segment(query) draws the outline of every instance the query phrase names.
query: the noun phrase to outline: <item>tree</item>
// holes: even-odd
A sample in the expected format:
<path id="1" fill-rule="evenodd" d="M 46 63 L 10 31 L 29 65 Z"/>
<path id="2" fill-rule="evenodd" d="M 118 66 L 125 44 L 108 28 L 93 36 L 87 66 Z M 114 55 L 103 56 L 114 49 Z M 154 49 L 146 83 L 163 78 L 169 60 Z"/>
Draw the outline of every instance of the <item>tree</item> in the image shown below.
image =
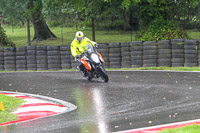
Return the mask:
<path id="1" fill-rule="evenodd" d="M 40 41 L 45 40 L 50 38 L 51 39 L 56 38 L 56 37 L 51 31 L 47 25 L 46 22 L 43 17 L 42 12 L 42 1 L 40 0 L 29 0 L 27 6 L 31 15 L 32 21 L 34 28 L 34 36 L 33 41 Z"/>
<path id="2" fill-rule="evenodd" d="M 95 28 L 96 16 L 99 14 L 101 14 L 104 8 L 104 0 L 100 0 L 96 1 L 92 0 L 75 0 L 77 1 L 71 0 L 54 0 L 49 2 L 50 3 L 49 5 L 53 4 L 54 6 L 55 2 L 57 4 L 56 7 L 60 7 L 62 11 L 62 13 L 70 13 L 74 15 L 77 20 L 81 20 L 87 23 L 90 22 L 92 29 L 93 42 L 94 40 L 95 42 Z"/>

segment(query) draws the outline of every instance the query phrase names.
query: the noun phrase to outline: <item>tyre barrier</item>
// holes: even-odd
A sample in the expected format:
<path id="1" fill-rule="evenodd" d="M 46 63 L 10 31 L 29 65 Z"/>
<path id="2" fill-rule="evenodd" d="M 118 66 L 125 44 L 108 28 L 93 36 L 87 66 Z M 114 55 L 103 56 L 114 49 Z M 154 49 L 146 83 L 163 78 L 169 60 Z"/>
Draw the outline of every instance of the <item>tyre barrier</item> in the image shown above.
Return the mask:
<path id="1" fill-rule="evenodd" d="M 171 67 L 171 47 L 170 40 L 161 40 L 159 41 L 158 42 L 158 67 L 163 67 L 161 66 L 167 67 Z"/>
<path id="2" fill-rule="evenodd" d="M 172 60 L 171 58 L 172 63 L 172 67 L 183 67 L 184 65 L 184 39 L 173 39 L 172 41 L 171 39 L 172 49 Z"/>
<path id="3" fill-rule="evenodd" d="M 104 62 L 104 64 L 103 64 L 105 68 L 109 68 L 109 53 L 108 44 L 99 44 L 99 48 L 96 50 L 103 56 Z"/>
<path id="4" fill-rule="evenodd" d="M 200 66 L 200 40 L 197 41 L 198 51 L 198 66 Z"/>
<path id="5" fill-rule="evenodd" d="M 184 65 L 186 67 L 197 67 L 198 65 L 198 44 L 196 40 L 185 40 L 184 51 L 184 55 L 185 53 L 184 58 L 185 56 Z"/>
<path id="6" fill-rule="evenodd" d="M 79 64 L 79 62 L 75 60 L 76 59 L 72 56 L 70 56 L 71 62 L 71 68 L 73 69 L 77 69 L 77 67 Z"/>
<path id="7" fill-rule="evenodd" d="M 141 41 L 134 41 L 136 42 L 131 42 L 130 45 L 131 59 L 131 67 L 133 68 L 142 67 L 143 65 L 143 42 Z"/>
<path id="8" fill-rule="evenodd" d="M 16 69 L 16 61 L 15 48 L 4 48 L 4 70 L 13 71 L 17 70 Z"/>
<path id="9" fill-rule="evenodd" d="M 26 47 L 17 47 L 16 50 L 16 70 L 19 71 L 27 70 L 27 60 L 26 59 L 27 55 L 27 51 Z"/>
<path id="10" fill-rule="evenodd" d="M 109 46 L 109 67 L 112 68 L 121 68 L 121 44 L 119 43 L 110 43 Z"/>
<path id="11" fill-rule="evenodd" d="M 60 70 L 61 68 L 61 57 L 60 50 L 60 46 L 47 46 L 47 56 L 48 70 Z"/>
<path id="12" fill-rule="evenodd" d="M 61 69 L 71 69 L 71 57 L 70 46 L 61 46 L 60 48 L 61 62 Z"/>
<path id="13" fill-rule="evenodd" d="M 37 70 L 37 66 L 36 53 L 36 46 L 28 46 L 27 49 L 27 58 L 26 56 L 27 62 L 27 70 L 31 70 L 36 71 Z"/>
<path id="14" fill-rule="evenodd" d="M 47 57 L 47 46 L 37 46 L 36 49 L 37 51 L 36 52 L 37 70 L 48 70 Z"/>
<path id="15" fill-rule="evenodd" d="M 121 62 L 121 67 L 124 68 L 130 68 L 131 66 L 131 57 L 130 46 L 130 42 L 123 42 L 125 43 L 121 43 L 121 53 L 122 57 Z"/>
<path id="16" fill-rule="evenodd" d="M 2 48 L 0 48 L 0 71 L 3 71 L 4 69 L 4 49 Z"/>
<path id="17" fill-rule="evenodd" d="M 158 66 L 175 67 L 183 66 L 188 67 L 195 67 L 200 66 L 200 40 L 192 40 L 176 39 L 171 40 L 149 41 L 144 42 L 140 41 L 121 43 L 99 44 L 98 52 L 101 53 L 104 59 L 104 68 L 119 68 L 142 67 L 154 67 Z M 26 46 L 28 47 L 6 48 L 0 48 L 0 71 L 6 70 L 13 71 L 31 70 L 35 71 L 40 70 L 48 70 L 71 69 L 71 68 L 76 69 L 80 62 L 75 61 L 73 56 L 71 54 L 70 46 Z"/>
<path id="18" fill-rule="evenodd" d="M 157 42 L 155 41 L 147 41 L 143 43 L 143 67 L 157 67 L 157 64 L 158 60 L 157 62 L 158 57 L 157 54 L 158 53 L 157 49 L 158 51 L 157 46 Z"/>

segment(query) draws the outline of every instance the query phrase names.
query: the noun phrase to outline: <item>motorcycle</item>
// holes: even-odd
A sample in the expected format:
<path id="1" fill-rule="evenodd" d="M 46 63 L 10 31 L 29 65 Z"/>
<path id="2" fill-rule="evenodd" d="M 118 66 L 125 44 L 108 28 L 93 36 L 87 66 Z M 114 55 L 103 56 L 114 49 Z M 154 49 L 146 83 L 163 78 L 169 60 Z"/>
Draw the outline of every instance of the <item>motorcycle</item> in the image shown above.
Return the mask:
<path id="1" fill-rule="evenodd" d="M 82 48 L 84 48 L 86 52 L 81 53 L 79 49 L 78 49 L 81 54 L 81 58 L 79 59 L 79 63 L 80 62 L 85 66 L 86 76 L 85 76 L 88 81 L 90 81 L 94 78 L 98 78 L 101 77 L 104 82 L 108 82 L 109 78 L 108 75 L 103 66 L 104 60 L 102 56 L 98 51 L 97 53 L 96 47 L 93 47 L 90 43 L 86 46 Z"/>

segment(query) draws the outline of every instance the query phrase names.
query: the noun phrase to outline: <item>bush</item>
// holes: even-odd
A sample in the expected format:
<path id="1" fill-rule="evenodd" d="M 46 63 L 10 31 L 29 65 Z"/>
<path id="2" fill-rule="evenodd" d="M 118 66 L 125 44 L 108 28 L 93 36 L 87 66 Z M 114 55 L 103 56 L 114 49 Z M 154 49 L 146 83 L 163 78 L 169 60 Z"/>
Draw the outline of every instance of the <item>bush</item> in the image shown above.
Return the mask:
<path id="1" fill-rule="evenodd" d="M 165 40 L 178 39 L 182 38 L 185 39 L 185 38 L 189 39 L 188 35 L 187 34 L 183 29 L 179 28 L 177 27 L 179 26 L 174 25 L 172 21 L 165 21 L 162 19 L 157 19 L 153 21 L 151 21 L 153 22 L 149 25 L 147 29 L 145 29 L 141 30 L 138 36 L 137 35 L 138 40 L 146 41 L 150 41 Z"/>
<path id="2" fill-rule="evenodd" d="M 3 28 L 1 26 L 0 29 L 0 46 L 7 46 L 14 47 L 15 46 L 13 42 L 8 39 Z"/>

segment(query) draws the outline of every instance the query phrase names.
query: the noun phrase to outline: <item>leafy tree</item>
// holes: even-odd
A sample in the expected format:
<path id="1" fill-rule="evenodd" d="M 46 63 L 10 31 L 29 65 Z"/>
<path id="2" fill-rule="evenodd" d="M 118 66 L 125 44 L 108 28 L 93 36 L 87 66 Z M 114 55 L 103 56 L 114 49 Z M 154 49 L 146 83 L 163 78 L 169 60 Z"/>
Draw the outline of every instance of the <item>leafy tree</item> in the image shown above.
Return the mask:
<path id="1" fill-rule="evenodd" d="M 13 25 L 14 26 L 19 25 L 23 25 L 26 21 L 26 17 L 23 15 L 25 15 L 26 7 L 25 0 L 8 0 L 10 1 L 5 0 L 1 0 L 0 3 L 0 10 L 4 19 L 3 20 L 4 23 Z"/>
<path id="2" fill-rule="evenodd" d="M 109 10 L 112 17 L 115 16 L 121 16 L 117 18 L 120 19 L 124 20 L 123 21 L 124 26 L 123 27 L 124 30 L 129 30 L 131 26 L 130 24 L 133 23 L 134 20 L 132 20 L 133 18 L 133 16 L 135 9 L 136 6 L 140 0 L 103 0 L 109 3 L 109 4 L 108 8 L 111 10 Z"/>
<path id="3" fill-rule="evenodd" d="M 8 23 L 9 24 L 19 24 L 23 25 L 26 23 L 27 17 L 27 16 L 31 16 L 33 25 L 34 27 L 35 34 L 34 35 L 33 41 L 39 41 L 44 40 L 50 38 L 56 38 L 56 37 L 51 31 L 47 25 L 45 20 L 42 14 L 42 10 L 43 6 L 42 4 L 42 0 L 8 0 L 10 1 L 5 0 L 1 0 L 0 3 L 0 11 L 1 11 L 4 18 L 4 22 Z"/>
<path id="4" fill-rule="evenodd" d="M 42 14 L 42 9 L 43 5 L 42 4 L 42 0 L 28 0 L 28 4 L 27 6 L 29 10 L 28 10 L 31 15 L 32 21 L 34 28 L 34 34 L 35 32 L 34 36 L 33 41 L 38 41 L 45 40 L 50 38 L 53 39 L 51 38 L 56 38 L 56 37 L 51 31 L 47 25 L 45 20 Z"/>

